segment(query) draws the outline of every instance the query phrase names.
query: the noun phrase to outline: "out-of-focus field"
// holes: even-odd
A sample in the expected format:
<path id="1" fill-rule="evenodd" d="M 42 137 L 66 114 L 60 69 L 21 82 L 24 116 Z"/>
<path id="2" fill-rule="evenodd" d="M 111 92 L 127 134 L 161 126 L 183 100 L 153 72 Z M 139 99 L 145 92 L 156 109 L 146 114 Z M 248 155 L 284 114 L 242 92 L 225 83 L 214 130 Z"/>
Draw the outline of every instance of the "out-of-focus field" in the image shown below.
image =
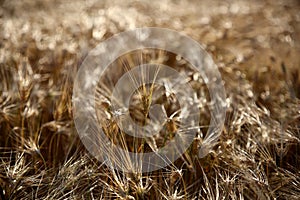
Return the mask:
<path id="1" fill-rule="evenodd" d="M 249 78 L 260 78 L 264 82 L 273 81 L 276 88 L 277 86 L 272 71 L 277 75 L 282 76 L 282 64 L 286 67 L 288 73 L 298 70 L 300 65 L 299 49 L 300 43 L 300 26 L 299 1 L 294 0 L 282 1 L 184 1 L 101 1 L 60 1 L 56 0 L 36 1 L 24 0 L 26 1 L 2 1 L 1 18 L 1 58 L 2 64 L 11 60 L 19 60 L 20 57 L 25 56 L 33 68 L 52 70 L 56 67 L 75 64 L 85 56 L 88 52 L 100 42 L 119 32 L 137 27 L 154 26 L 170 28 L 186 34 L 203 44 L 214 57 L 216 63 L 220 66 L 232 66 L 249 72 Z M 260 88 L 262 84 L 260 81 L 259 86 L 255 85 Z"/>
<path id="2" fill-rule="evenodd" d="M 58 0 L 0 0 L 0 199 L 92 199 L 96 198 L 145 199 L 215 199 L 219 197 L 226 199 L 298 199 L 300 195 L 300 66 L 300 1 L 296 0 L 206 1 L 153 0 L 149 1 L 93 0 L 80 1 Z M 200 42 L 212 56 L 219 68 L 225 84 L 229 107 L 225 125 L 219 144 L 207 158 L 199 159 L 188 153 L 184 155 L 181 162 L 163 171 L 139 176 L 117 173 L 113 170 L 105 168 L 88 156 L 78 139 L 73 123 L 71 98 L 73 79 L 81 63 L 90 50 L 102 41 L 117 33 L 137 27 L 150 27 L 169 28 L 185 34 Z"/>

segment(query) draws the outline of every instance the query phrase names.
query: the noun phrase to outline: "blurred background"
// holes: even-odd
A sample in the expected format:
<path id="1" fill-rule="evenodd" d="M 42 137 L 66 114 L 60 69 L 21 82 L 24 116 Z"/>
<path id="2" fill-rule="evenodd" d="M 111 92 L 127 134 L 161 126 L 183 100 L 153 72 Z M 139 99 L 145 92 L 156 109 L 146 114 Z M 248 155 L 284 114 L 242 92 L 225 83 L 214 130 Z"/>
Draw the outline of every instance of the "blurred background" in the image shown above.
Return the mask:
<path id="1" fill-rule="evenodd" d="M 53 62 L 61 62 L 62 57 L 66 56 L 80 58 L 101 41 L 119 32 L 137 27 L 151 26 L 164 27 L 183 32 L 206 46 L 221 66 L 234 63 L 250 69 L 258 68 L 263 71 L 266 66 L 278 67 L 282 61 L 288 68 L 298 68 L 300 63 L 299 52 L 300 34 L 300 2 L 296 0 L 263 0 L 245 1 L 241 0 L 209 1 L 199 1 L 193 0 L 189 1 L 171 0 L 134 1 L 108 0 L 101 1 L 91 0 L 82 1 L 54 0 L 26 0 L 22 1 L 14 0 L 1 0 L 0 20 L 1 30 L 0 34 L 1 48 L 1 61 L 6 60 L 21 54 L 27 56 L 32 66 L 38 65 L 47 68 Z M 70 64 L 69 60 L 65 59 L 66 64 Z"/>

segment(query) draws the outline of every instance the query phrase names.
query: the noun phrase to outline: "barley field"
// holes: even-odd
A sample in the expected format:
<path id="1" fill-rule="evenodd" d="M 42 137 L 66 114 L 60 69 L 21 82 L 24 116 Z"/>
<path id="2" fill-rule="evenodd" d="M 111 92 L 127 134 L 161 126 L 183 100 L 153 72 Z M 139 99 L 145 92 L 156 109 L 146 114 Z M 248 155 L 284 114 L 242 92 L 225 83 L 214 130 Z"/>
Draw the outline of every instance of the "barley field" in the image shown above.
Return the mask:
<path id="1" fill-rule="evenodd" d="M 227 0 L 221 1 L 173 0 L 130 1 L 114 0 L 73 0 L 0 0 L 0 199 L 180 199 L 283 199 L 296 200 L 300 198 L 300 0 Z M 202 78 L 190 68 L 187 62 L 178 60 L 176 55 L 169 52 L 149 50 L 143 53 L 144 62 L 159 62 L 188 73 L 195 93 L 195 99 L 201 104 L 199 130 L 188 149 L 177 159 L 168 166 L 155 171 L 143 173 L 139 171 L 124 172 L 116 169 L 112 164 L 102 162 L 91 155 L 80 139 L 74 123 L 74 110 L 72 99 L 74 82 L 78 70 L 90 51 L 100 43 L 118 33 L 140 27 L 157 27 L 171 29 L 188 36 L 201 44 L 212 57 L 220 72 L 226 92 L 226 117 L 220 136 L 204 157 L 199 157 L 199 150 L 207 133 L 211 118 L 209 94 Z M 134 152 L 140 153 L 153 151 L 167 144 L 174 136 L 178 127 L 176 120 L 170 120 L 164 130 L 156 137 L 150 137 L 145 140 L 136 139 L 123 133 L 111 116 L 111 101 L 103 97 L 102 89 L 110 83 L 114 86 L 123 72 L 113 67 L 105 72 L 106 79 L 100 79 L 95 97 L 99 122 L 113 143 Z M 133 102 L 129 109 L 134 120 L 138 123 L 143 124 L 148 113 L 150 95 L 140 99 L 133 94 Z M 166 115 L 170 116 L 178 110 L 178 102 L 160 86 L 150 87 L 155 91 L 162 91 L 164 97 L 157 97 L 157 103 L 165 103 Z M 126 62 L 128 67 L 133 68 L 136 64 L 134 51 L 121 57 L 111 65 L 121 66 Z M 144 86 L 140 91 L 147 91 Z"/>

